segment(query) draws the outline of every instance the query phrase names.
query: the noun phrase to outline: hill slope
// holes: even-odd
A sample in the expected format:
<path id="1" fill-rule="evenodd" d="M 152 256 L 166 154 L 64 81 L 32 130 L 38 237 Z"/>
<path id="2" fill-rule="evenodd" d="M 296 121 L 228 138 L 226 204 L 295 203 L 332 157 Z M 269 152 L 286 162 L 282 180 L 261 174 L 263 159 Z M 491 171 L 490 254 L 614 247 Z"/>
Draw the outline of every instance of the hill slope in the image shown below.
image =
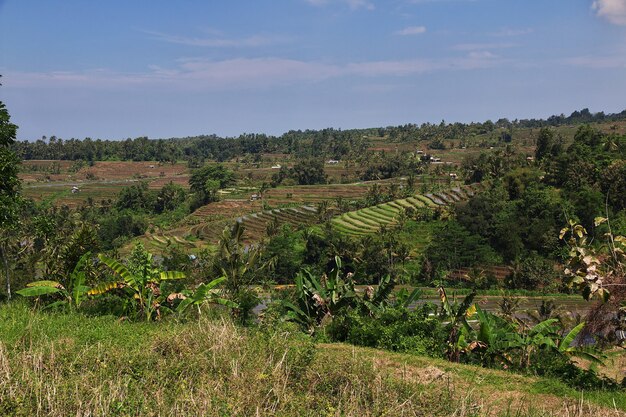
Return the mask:
<path id="1" fill-rule="evenodd" d="M 0 306 L 0 415 L 41 415 L 54 416 L 120 415 L 149 416 L 192 415 L 215 416 L 233 415 L 328 416 L 412 415 L 423 416 L 492 416 L 505 415 L 528 416 L 623 416 L 626 409 L 626 395 L 622 393 L 589 393 L 584 396 L 552 380 L 528 377 L 405 354 L 398 354 L 337 344 L 313 344 L 310 338 L 291 328 L 273 329 L 248 329 L 236 327 L 228 320 L 202 320 L 188 323 L 124 323 L 112 317 L 91 317 L 75 314 L 52 314 L 34 313 L 22 304 Z"/>

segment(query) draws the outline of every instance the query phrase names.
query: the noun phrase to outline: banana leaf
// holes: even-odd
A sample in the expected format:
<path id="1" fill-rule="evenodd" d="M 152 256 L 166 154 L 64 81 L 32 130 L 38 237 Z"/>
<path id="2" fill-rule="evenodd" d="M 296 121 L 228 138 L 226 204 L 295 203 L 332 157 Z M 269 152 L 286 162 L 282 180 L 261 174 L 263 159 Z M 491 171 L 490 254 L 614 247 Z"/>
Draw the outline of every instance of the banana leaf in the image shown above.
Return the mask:
<path id="1" fill-rule="evenodd" d="M 44 295 L 58 293 L 62 291 L 58 288 L 49 286 L 34 286 L 32 287 L 28 287 L 15 292 L 18 294 L 27 297 L 38 297 Z"/>

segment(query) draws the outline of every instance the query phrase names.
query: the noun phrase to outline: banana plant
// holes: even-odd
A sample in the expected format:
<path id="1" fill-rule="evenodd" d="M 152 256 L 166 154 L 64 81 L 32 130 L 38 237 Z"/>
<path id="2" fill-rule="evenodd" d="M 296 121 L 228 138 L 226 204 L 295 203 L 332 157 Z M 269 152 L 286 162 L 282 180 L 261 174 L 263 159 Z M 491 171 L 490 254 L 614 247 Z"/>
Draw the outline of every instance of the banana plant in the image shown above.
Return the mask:
<path id="1" fill-rule="evenodd" d="M 99 295 L 117 289 L 121 289 L 135 303 L 138 314 L 143 316 L 147 321 L 160 317 L 160 310 L 162 303 L 168 298 L 162 294 L 161 284 L 166 281 L 185 279 L 186 275 L 182 272 L 174 271 L 161 271 L 153 266 L 152 258 L 152 254 L 146 253 L 145 258 L 135 273 L 132 273 L 127 267 L 116 260 L 101 254 L 98 257 L 103 264 L 107 266 L 121 279 L 117 281 L 104 284 L 92 289 L 87 293 L 90 295 Z"/>
<path id="2" fill-rule="evenodd" d="M 590 347 L 588 348 L 583 348 L 576 346 L 572 346 L 573 342 L 585 326 L 585 322 L 582 322 L 568 332 L 568 334 L 563 337 L 556 348 L 559 353 L 569 358 L 574 357 L 579 357 L 590 361 L 590 362 L 602 365 L 603 363 L 601 353 Z"/>
<path id="3" fill-rule="evenodd" d="M 284 300 L 280 302 L 287 312 L 284 318 L 298 323 L 312 334 L 316 327 L 335 316 L 342 308 L 355 305 L 357 297 L 354 288 L 354 284 L 350 273 L 343 277 L 341 271 L 342 263 L 340 257 L 335 257 L 336 267 L 328 276 L 324 275 L 320 279 L 313 275 L 309 270 L 305 270 L 297 275 L 295 281 L 295 302 Z"/>
<path id="4" fill-rule="evenodd" d="M 497 315 L 486 312 L 476 305 L 476 315 L 478 322 L 478 328 L 474 335 L 475 343 L 472 347 L 480 355 L 482 364 L 499 364 L 505 366 L 511 365 L 512 361 L 512 352 L 519 349 L 521 345 L 520 339 L 517 333 L 516 321 L 510 321 Z"/>
<path id="5" fill-rule="evenodd" d="M 392 293 L 395 286 L 395 282 L 389 274 L 380 279 L 378 286 L 374 287 L 368 286 L 360 300 L 361 308 L 367 312 L 371 317 L 385 310 L 390 304 L 389 298 Z"/>
<path id="6" fill-rule="evenodd" d="M 448 357 L 450 361 L 459 362 L 461 354 L 470 346 L 466 339 L 473 332 L 467 320 L 469 318 L 476 314 L 476 305 L 472 303 L 476 295 L 475 290 L 466 296 L 460 304 L 450 301 L 444 288 L 439 286 L 439 293 L 441 304 L 441 317 L 448 322 L 450 328 L 450 332 L 448 336 Z"/>
<path id="7" fill-rule="evenodd" d="M 530 328 L 524 329 L 517 333 L 520 352 L 520 359 L 519 368 L 526 368 L 530 367 L 533 356 L 539 351 L 543 349 L 558 350 L 557 342 L 558 338 L 559 323 L 558 319 L 553 318 L 542 321 Z"/>
<path id="8" fill-rule="evenodd" d="M 183 314 L 189 308 L 193 306 L 197 308 L 198 314 L 200 314 L 202 305 L 206 303 L 222 305 L 231 308 L 238 308 L 238 304 L 220 296 L 221 292 L 216 287 L 228 279 L 225 277 L 220 277 L 208 283 L 203 283 L 198 286 L 195 291 L 191 291 L 187 290 L 168 296 L 168 301 L 172 301 L 175 299 L 182 299 L 176 309 L 176 313 Z"/>
<path id="9" fill-rule="evenodd" d="M 406 288 L 401 288 L 395 295 L 395 299 L 393 302 L 394 306 L 401 307 L 407 309 L 419 298 L 424 294 L 420 288 L 415 288 L 409 293 Z"/>
<path id="10" fill-rule="evenodd" d="M 17 291 L 18 294 L 27 297 L 34 297 L 38 299 L 44 295 L 59 295 L 63 298 L 46 306 L 45 308 L 65 307 L 69 310 L 73 310 L 78 309 L 90 290 L 88 286 L 85 285 L 87 272 L 86 271 L 91 252 L 86 252 L 79 260 L 71 273 L 67 282 L 67 288 L 57 281 L 49 280 L 42 280 L 29 283 L 24 289 Z"/>

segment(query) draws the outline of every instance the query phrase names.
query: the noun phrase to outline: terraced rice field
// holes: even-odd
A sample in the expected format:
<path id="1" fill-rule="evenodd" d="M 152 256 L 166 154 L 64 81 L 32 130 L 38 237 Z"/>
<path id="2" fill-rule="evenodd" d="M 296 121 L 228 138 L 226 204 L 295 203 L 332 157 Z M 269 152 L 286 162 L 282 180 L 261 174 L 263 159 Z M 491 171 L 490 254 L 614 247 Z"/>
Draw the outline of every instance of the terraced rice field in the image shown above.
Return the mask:
<path id="1" fill-rule="evenodd" d="M 173 247 L 177 247 L 185 249 L 192 249 L 197 247 L 195 242 L 187 240 L 183 237 L 179 236 L 173 229 L 166 234 L 158 233 L 147 233 L 141 239 L 148 250 L 152 251 L 154 253 L 162 253 Z"/>
<path id="2" fill-rule="evenodd" d="M 371 187 L 377 183 L 384 191 L 392 184 L 397 184 L 402 185 L 406 183 L 406 178 L 391 178 L 391 179 L 368 181 L 363 181 L 354 183 L 344 184 L 311 185 L 305 186 L 286 186 L 270 189 L 265 192 L 263 196 L 264 200 L 273 205 L 300 203 L 305 204 L 314 204 L 326 200 L 335 200 L 340 197 L 346 200 L 357 200 L 365 197 Z M 442 177 L 417 177 L 415 187 L 425 182 L 432 184 L 439 183 L 446 184 L 450 179 L 442 175 Z"/>
<path id="3" fill-rule="evenodd" d="M 333 200 L 339 197 L 349 200 L 354 200 L 362 198 L 367 194 L 369 187 L 373 184 L 367 183 L 360 184 L 343 184 L 321 185 L 283 187 L 267 190 L 264 194 L 264 200 L 273 205 L 295 203 L 314 204 L 326 200 Z"/>
<path id="4" fill-rule="evenodd" d="M 207 221 L 223 219 L 233 219 L 249 213 L 261 210 L 262 204 L 260 201 L 254 201 L 239 199 L 226 199 L 220 201 L 211 203 L 201 207 L 193 212 L 192 216 L 203 221 Z"/>
<path id="5" fill-rule="evenodd" d="M 141 181 L 147 181 L 150 189 L 159 189 L 171 181 L 188 189 L 189 172 L 185 164 L 164 164 L 160 165 L 156 162 L 104 161 L 97 162 L 92 166 L 85 165 L 75 173 L 71 169 L 75 162 L 71 161 L 36 160 L 23 161 L 24 168 L 19 176 L 24 182 L 24 195 L 37 201 L 48 201 L 55 205 L 66 205 L 70 207 L 76 207 L 90 198 L 97 204 L 102 200 L 115 199 L 121 189 Z M 73 195 L 71 190 L 75 185 L 81 190 Z M 52 167 L 56 173 L 51 174 Z"/>
<path id="6" fill-rule="evenodd" d="M 244 241 L 249 242 L 258 241 L 267 235 L 268 225 L 275 220 L 278 227 L 288 224 L 297 227 L 308 226 L 317 222 L 317 208 L 310 206 L 303 206 L 260 211 L 250 213 L 250 208 L 258 205 L 239 205 L 234 201 L 226 201 L 205 206 L 191 216 L 206 220 L 194 225 L 175 228 L 163 233 L 146 234 L 142 239 L 145 245 L 150 247 L 158 252 L 174 245 L 190 248 L 216 244 L 219 240 L 225 227 L 232 226 L 235 221 L 241 223 L 245 228 Z M 235 218 L 232 214 L 239 211 L 247 213 Z"/>
<path id="7" fill-rule="evenodd" d="M 405 199 L 401 199 L 354 211 L 343 214 L 332 219 L 332 223 L 339 231 L 352 236 L 361 236 L 375 233 L 379 231 L 382 227 L 395 224 L 400 213 L 407 209 L 428 207 L 432 208 L 449 205 L 466 200 L 477 192 L 485 188 L 483 184 L 473 184 L 470 186 L 466 186 L 443 191 L 410 197 Z"/>
<path id="8" fill-rule="evenodd" d="M 258 240 L 266 235 L 267 229 L 271 222 L 276 222 L 278 227 L 288 224 L 296 227 L 303 226 L 308 226 L 317 222 L 317 208 L 307 205 L 298 207 L 274 209 L 251 214 L 240 217 L 235 220 L 240 223 L 245 227 L 244 240 L 249 241 L 253 241 Z"/>

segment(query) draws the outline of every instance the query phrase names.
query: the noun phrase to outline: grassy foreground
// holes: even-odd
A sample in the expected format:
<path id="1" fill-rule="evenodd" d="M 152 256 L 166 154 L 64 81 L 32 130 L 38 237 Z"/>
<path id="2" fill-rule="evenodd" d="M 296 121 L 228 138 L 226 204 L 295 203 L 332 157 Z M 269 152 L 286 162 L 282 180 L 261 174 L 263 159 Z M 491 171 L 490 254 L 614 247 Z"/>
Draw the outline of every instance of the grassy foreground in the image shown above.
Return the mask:
<path id="1" fill-rule="evenodd" d="M 24 304 L 0 306 L 0 416 L 13 416 L 346 416 L 626 416 L 626 395 L 622 393 L 579 393 L 551 380 L 526 377 L 420 357 L 336 344 L 313 344 L 309 337 L 288 329 L 242 329 L 223 319 L 203 319 L 188 323 L 129 323 L 110 317 L 88 317 L 77 314 L 51 314 L 32 312 Z"/>

